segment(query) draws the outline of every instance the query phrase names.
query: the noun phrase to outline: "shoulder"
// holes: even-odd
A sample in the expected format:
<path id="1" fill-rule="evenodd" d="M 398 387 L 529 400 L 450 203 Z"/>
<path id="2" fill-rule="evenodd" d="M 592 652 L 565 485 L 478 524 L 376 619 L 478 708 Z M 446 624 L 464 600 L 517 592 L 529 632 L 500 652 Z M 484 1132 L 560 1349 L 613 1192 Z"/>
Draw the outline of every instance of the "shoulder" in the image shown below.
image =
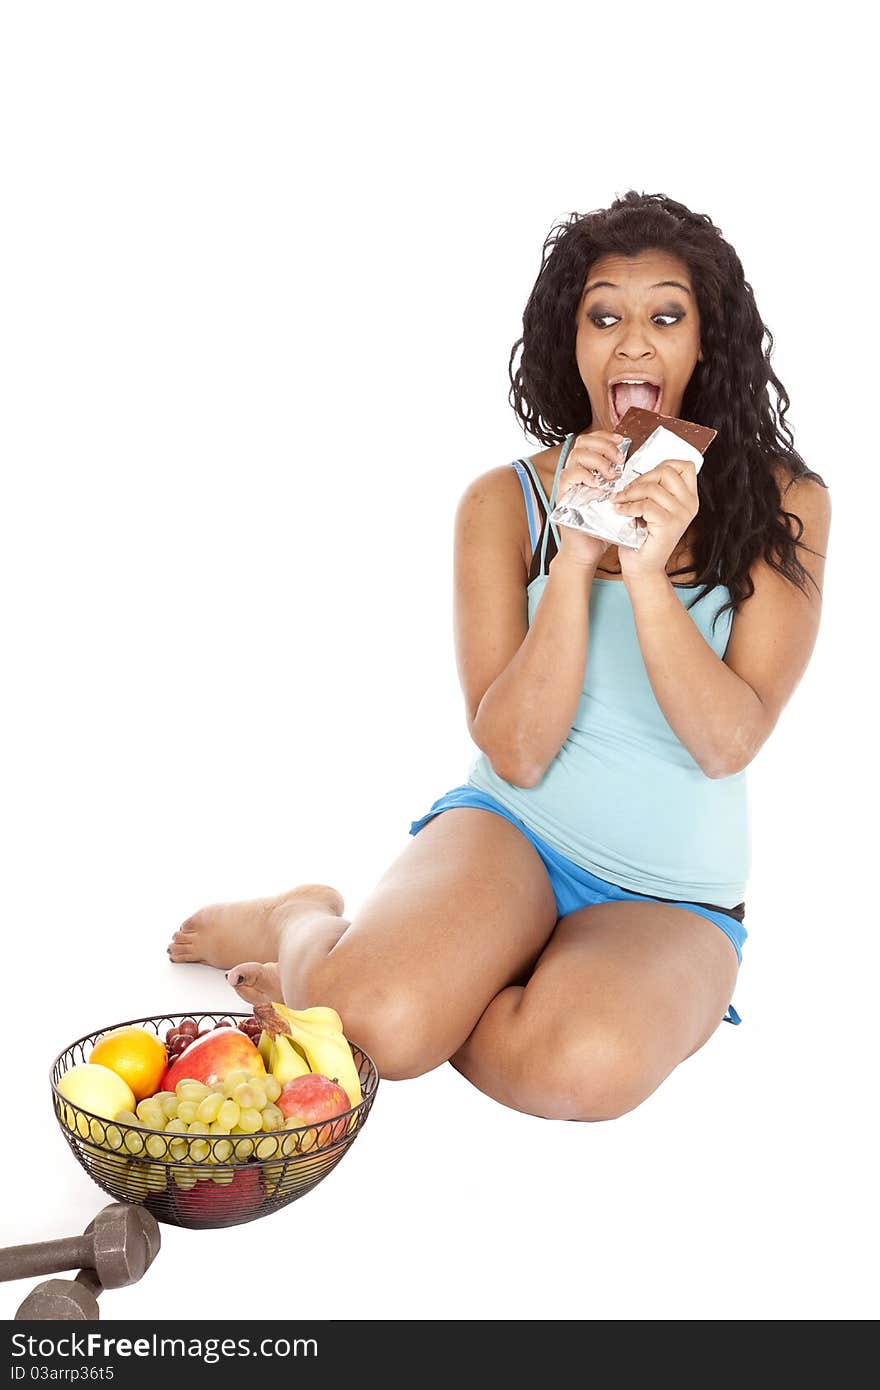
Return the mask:
<path id="1" fill-rule="evenodd" d="M 831 515 L 831 502 L 829 489 L 821 483 L 810 477 L 795 475 L 784 460 L 778 459 L 772 463 L 773 475 L 779 488 L 780 500 L 783 509 L 800 517 L 806 527 L 808 523 L 814 528 L 825 524 L 827 533 Z"/>
<path id="2" fill-rule="evenodd" d="M 493 513 L 511 511 L 513 503 L 522 498 L 522 490 L 517 471 L 510 462 L 489 469 L 473 478 L 466 486 L 458 502 L 458 513 L 472 515 L 487 511 Z"/>
<path id="3" fill-rule="evenodd" d="M 773 465 L 773 472 L 779 488 L 780 504 L 784 512 L 797 519 L 800 524 L 791 533 L 795 539 L 797 559 L 809 573 L 821 592 L 831 520 L 831 498 L 829 489 L 813 478 L 795 475 L 784 461 L 776 460 Z M 756 562 L 751 573 L 753 584 L 784 582 L 762 555 Z"/>
<path id="4" fill-rule="evenodd" d="M 467 484 L 458 502 L 456 513 L 456 536 L 458 545 L 483 545 L 489 540 L 516 547 L 527 569 L 531 559 L 531 539 L 522 485 L 517 469 L 509 462 L 484 471 Z"/>
<path id="5" fill-rule="evenodd" d="M 808 596 L 820 602 L 831 516 L 830 490 L 813 478 L 795 475 L 784 460 L 778 459 L 772 462 L 772 471 L 779 490 L 780 506 L 785 513 L 796 518 L 800 524 L 789 528 L 792 538 L 796 540 L 796 558 L 814 582 L 807 581 Z M 780 607 L 798 603 L 797 593 L 801 601 L 807 596 L 776 570 L 763 552 L 754 560 L 749 573 L 755 592 L 737 615 L 740 629 L 747 625 L 741 619 L 750 606 L 753 620 L 757 610 L 754 600 L 760 597 L 767 600 L 759 604 L 771 621 L 782 616 Z"/>

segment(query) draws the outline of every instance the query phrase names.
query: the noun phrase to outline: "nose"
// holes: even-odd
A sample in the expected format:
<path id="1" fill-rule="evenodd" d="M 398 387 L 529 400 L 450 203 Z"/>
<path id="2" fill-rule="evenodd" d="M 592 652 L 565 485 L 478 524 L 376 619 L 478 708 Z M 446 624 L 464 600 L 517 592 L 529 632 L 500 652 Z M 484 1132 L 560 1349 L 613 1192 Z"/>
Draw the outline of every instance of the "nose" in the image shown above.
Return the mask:
<path id="1" fill-rule="evenodd" d="M 628 359 L 643 358 L 653 356 L 654 350 L 644 330 L 636 324 L 631 324 L 619 341 L 617 347 L 619 355 Z"/>

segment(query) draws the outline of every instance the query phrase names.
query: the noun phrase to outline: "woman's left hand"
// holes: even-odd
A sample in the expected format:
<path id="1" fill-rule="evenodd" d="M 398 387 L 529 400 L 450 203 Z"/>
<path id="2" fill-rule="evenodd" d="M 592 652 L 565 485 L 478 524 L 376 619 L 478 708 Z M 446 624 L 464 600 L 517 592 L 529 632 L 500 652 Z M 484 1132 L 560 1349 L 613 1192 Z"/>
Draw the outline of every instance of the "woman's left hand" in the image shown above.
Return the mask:
<path id="1" fill-rule="evenodd" d="M 665 574 L 668 560 L 699 510 L 696 466 L 691 460 L 668 460 L 635 479 L 610 499 L 618 514 L 643 519 L 647 526 L 647 538 L 639 550 L 621 544 L 617 550 L 623 578 L 654 573 Z"/>

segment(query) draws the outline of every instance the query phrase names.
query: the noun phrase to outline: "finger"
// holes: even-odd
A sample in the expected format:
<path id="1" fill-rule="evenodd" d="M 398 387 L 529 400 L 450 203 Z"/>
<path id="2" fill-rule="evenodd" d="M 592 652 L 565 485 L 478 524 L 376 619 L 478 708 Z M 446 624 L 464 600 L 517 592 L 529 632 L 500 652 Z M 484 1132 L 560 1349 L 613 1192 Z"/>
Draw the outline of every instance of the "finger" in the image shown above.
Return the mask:
<path id="1" fill-rule="evenodd" d="M 625 502 L 614 501 L 615 510 L 621 515 L 636 516 L 641 516 L 647 521 L 666 526 L 672 523 L 680 524 L 682 535 L 686 525 L 685 519 L 681 515 L 681 509 L 671 501 L 667 506 L 653 498 L 649 498 L 631 502 Z"/>
<path id="2" fill-rule="evenodd" d="M 618 470 L 623 463 L 623 457 L 610 435 L 599 438 L 591 436 L 589 442 L 573 445 L 566 463 L 577 462 L 589 467 L 598 467 L 606 471 L 613 468 Z"/>
<path id="3" fill-rule="evenodd" d="M 575 449 L 586 445 L 597 444 L 605 446 L 610 445 L 612 449 L 617 450 L 619 446 L 627 436 L 613 431 L 589 431 L 576 436 L 572 448 Z"/>
<path id="4" fill-rule="evenodd" d="M 665 533 L 675 530 L 678 525 L 683 533 L 684 525 L 679 523 L 679 519 L 669 512 L 651 501 L 640 504 L 632 512 L 628 513 L 625 506 L 615 509 L 621 517 L 628 516 L 637 524 L 650 524 L 655 531 L 661 530 Z"/>
<path id="5" fill-rule="evenodd" d="M 608 468 L 607 463 L 601 467 L 575 463 L 570 466 L 566 466 L 560 473 L 558 487 L 558 495 L 562 494 L 563 490 L 576 485 L 585 485 L 593 488 L 600 487 L 606 491 L 616 479 L 613 473 L 606 474 L 601 468 Z"/>
<path id="6" fill-rule="evenodd" d="M 697 471 L 695 463 L 691 460 L 683 460 L 671 459 L 664 462 L 659 468 L 670 467 L 680 476 L 684 478 L 691 478 L 696 481 Z"/>
<path id="7" fill-rule="evenodd" d="M 683 509 L 684 505 L 680 499 L 658 482 L 651 482 L 646 484 L 631 485 L 619 493 L 613 494 L 612 499 L 615 503 L 633 503 L 637 504 L 645 500 L 652 500 L 663 506 Z M 692 510 L 692 499 L 687 498 L 687 509 Z"/>
<path id="8" fill-rule="evenodd" d="M 664 478 L 668 479 L 671 491 L 675 480 L 680 480 L 693 496 L 697 494 L 697 474 L 695 465 L 689 460 L 667 460 L 660 464 L 640 475 L 641 478 L 654 480 Z"/>
<path id="9" fill-rule="evenodd" d="M 655 473 L 654 469 L 634 480 L 619 491 L 615 496 L 631 500 L 640 496 L 658 495 L 664 493 L 675 498 L 683 507 L 692 509 L 696 498 L 690 490 L 687 481 L 673 469 L 668 469 L 664 472 L 662 468 Z"/>
<path id="10" fill-rule="evenodd" d="M 696 487 L 692 490 L 686 477 L 681 474 L 674 468 L 663 465 L 660 470 L 658 480 L 659 485 L 667 492 L 678 499 L 682 506 L 692 508 L 694 503 L 697 498 Z"/>
<path id="11" fill-rule="evenodd" d="M 583 455 L 567 464 L 560 476 L 564 476 L 569 468 L 577 469 L 588 474 L 593 477 L 597 476 L 606 482 L 618 482 L 623 468 L 603 456 L 592 453 Z"/>

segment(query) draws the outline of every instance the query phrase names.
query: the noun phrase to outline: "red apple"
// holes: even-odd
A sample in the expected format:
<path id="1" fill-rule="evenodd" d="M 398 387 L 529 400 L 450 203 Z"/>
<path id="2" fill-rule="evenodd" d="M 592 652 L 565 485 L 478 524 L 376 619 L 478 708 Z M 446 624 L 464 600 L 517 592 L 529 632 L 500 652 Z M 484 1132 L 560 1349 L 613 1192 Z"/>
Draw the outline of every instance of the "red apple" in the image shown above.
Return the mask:
<path id="1" fill-rule="evenodd" d="M 256 1164 L 237 1169 L 231 1182 L 220 1185 L 210 1181 L 199 1181 L 190 1190 L 175 1189 L 175 1199 L 178 1210 L 187 1221 L 209 1224 L 237 1219 L 255 1211 L 265 1196 L 260 1180 L 260 1170 Z"/>
<path id="2" fill-rule="evenodd" d="M 265 1075 L 265 1066 L 258 1050 L 254 1043 L 236 1027 L 215 1029 L 195 1039 L 167 1069 L 160 1084 L 159 1090 L 174 1091 L 178 1083 L 185 1079 L 197 1080 L 208 1086 L 222 1080 L 232 1071 L 243 1070 L 253 1075 Z"/>
<path id="3" fill-rule="evenodd" d="M 352 1107 L 348 1094 L 338 1083 L 321 1074 L 313 1073 L 294 1078 L 284 1086 L 276 1103 L 284 1115 L 286 1129 L 315 1125 L 322 1126 L 316 1133 L 303 1134 L 300 1139 L 300 1152 L 334 1143 L 344 1135 L 347 1122 L 335 1126 L 325 1123 L 335 1116 L 348 1112 Z"/>

